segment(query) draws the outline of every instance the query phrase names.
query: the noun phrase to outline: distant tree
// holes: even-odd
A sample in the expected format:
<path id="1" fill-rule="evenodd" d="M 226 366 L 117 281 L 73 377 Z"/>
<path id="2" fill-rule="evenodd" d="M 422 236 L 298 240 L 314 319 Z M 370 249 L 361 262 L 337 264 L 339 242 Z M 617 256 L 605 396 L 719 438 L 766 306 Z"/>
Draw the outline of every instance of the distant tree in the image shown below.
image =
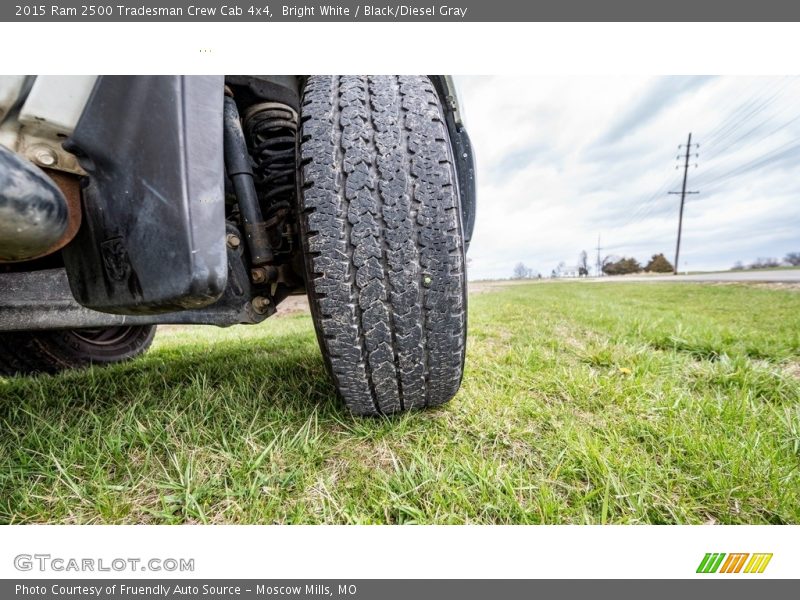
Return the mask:
<path id="1" fill-rule="evenodd" d="M 731 270 L 737 271 L 740 270 L 744 270 L 744 264 L 740 261 L 736 261 L 733 266 Z"/>
<path id="2" fill-rule="evenodd" d="M 669 261 L 666 258 L 662 252 L 654 255 L 644 268 L 645 271 L 659 273 L 666 273 L 673 272 L 673 267 Z"/>
<path id="3" fill-rule="evenodd" d="M 513 276 L 514 279 L 525 279 L 529 277 L 531 271 L 524 263 L 520 262 L 514 267 Z"/>
<path id="4" fill-rule="evenodd" d="M 748 268 L 753 269 L 757 269 L 774 268 L 779 266 L 780 262 L 776 258 L 764 257 L 759 257 L 757 260 L 750 264 Z"/>
<path id="5" fill-rule="evenodd" d="M 631 257 L 629 258 L 625 258 L 621 261 L 620 268 L 622 274 L 637 273 L 642 271 L 642 266 L 635 258 Z"/>
<path id="6" fill-rule="evenodd" d="M 631 257 L 629 258 L 624 257 L 615 261 L 608 256 L 602 267 L 604 273 L 608 275 L 621 275 L 641 272 L 642 268 L 640 264 L 636 259 Z"/>
<path id="7" fill-rule="evenodd" d="M 580 277 L 588 276 L 589 272 L 588 255 L 586 251 L 582 250 L 579 256 L 578 269 L 578 273 Z"/>
<path id="8" fill-rule="evenodd" d="M 800 266 L 800 252 L 790 252 L 784 257 L 784 261 L 793 266 Z"/>

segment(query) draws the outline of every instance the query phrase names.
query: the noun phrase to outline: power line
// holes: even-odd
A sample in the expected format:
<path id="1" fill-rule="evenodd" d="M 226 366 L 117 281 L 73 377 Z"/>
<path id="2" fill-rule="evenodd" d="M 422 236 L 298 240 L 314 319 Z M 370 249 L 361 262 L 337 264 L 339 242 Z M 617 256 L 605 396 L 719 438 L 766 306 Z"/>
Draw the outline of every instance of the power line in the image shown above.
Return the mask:
<path id="1" fill-rule="evenodd" d="M 708 152 L 708 144 L 705 148 L 705 154 L 707 159 L 711 158 L 715 159 L 726 154 L 730 149 L 735 147 L 742 141 L 752 137 L 756 139 L 748 142 L 758 144 L 762 142 L 789 125 L 797 119 L 796 117 L 780 125 L 761 136 L 753 136 L 753 134 L 760 130 L 766 125 L 776 120 L 774 115 L 766 118 L 737 137 L 729 138 L 729 141 L 723 146 L 719 147 L 715 147 L 713 152 Z M 779 114 L 785 112 L 788 107 L 785 107 Z"/>
<path id="2" fill-rule="evenodd" d="M 774 89 L 766 88 L 743 103 L 735 110 L 714 129 L 706 135 L 705 147 L 713 147 L 731 135 L 739 127 L 773 104 L 785 91 L 792 80 L 788 80 L 783 83 L 777 82 Z"/>
<path id="3" fill-rule="evenodd" d="M 619 228 L 624 228 L 632 225 L 637 224 L 652 214 L 655 207 L 655 203 L 659 198 L 663 198 L 665 192 L 676 183 L 676 179 L 675 175 L 670 175 L 654 193 L 639 204 Z"/>
<path id="4" fill-rule="evenodd" d="M 800 142 L 795 139 L 786 143 L 755 159 L 739 165 L 728 171 L 702 181 L 703 185 L 706 189 L 717 189 L 722 183 L 751 171 L 779 161 L 785 157 L 800 149 Z"/>
<path id="5" fill-rule="evenodd" d="M 790 125 L 800 119 L 800 114 L 790 120 L 775 128 L 765 135 L 755 140 L 750 142 L 750 146 L 754 147 L 759 145 L 774 135 L 785 129 Z M 759 127 L 768 121 L 768 120 L 735 139 L 720 150 L 717 154 L 721 155 L 727 152 L 755 131 Z M 713 172 L 720 167 L 717 168 L 703 174 L 701 177 Z M 714 162 L 713 158 L 710 162 Z"/>
<path id="6" fill-rule="evenodd" d="M 719 121 L 711 131 L 705 132 L 706 144 L 710 143 L 728 126 L 742 113 L 752 106 L 760 99 L 765 98 L 769 89 L 751 82 L 750 88 L 755 89 L 755 93 L 751 94 L 746 100 L 741 99 L 746 95 L 742 93 L 736 96 L 729 96 L 727 101 L 724 106 L 716 106 L 717 114 L 723 114 L 728 113 L 726 117 Z M 727 109 L 733 109 L 729 113 Z"/>

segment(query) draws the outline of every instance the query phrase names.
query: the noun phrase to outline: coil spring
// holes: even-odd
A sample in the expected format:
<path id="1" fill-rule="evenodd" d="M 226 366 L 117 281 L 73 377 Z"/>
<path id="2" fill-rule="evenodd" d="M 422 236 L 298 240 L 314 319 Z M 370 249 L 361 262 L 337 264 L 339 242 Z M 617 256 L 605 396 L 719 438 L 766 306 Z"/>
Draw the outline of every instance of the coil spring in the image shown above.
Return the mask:
<path id="1" fill-rule="evenodd" d="M 276 102 L 264 102 L 251 107 L 245 112 L 244 126 L 254 164 L 254 173 L 257 187 L 266 212 L 270 213 L 280 208 L 292 206 L 295 192 L 295 154 L 298 119 L 297 113 L 288 105 Z"/>

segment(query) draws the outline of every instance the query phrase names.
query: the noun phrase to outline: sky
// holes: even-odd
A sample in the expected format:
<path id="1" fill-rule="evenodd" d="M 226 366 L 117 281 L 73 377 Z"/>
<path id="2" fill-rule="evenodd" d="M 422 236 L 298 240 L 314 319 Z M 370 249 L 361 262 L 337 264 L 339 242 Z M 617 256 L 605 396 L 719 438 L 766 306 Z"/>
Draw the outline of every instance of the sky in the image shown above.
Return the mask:
<path id="1" fill-rule="evenodd" d="M 632 256 L 644 263 L 657 252 L 674 261 L 680 197 L 666 192 L 680 191 L 687 134 L 693 135 L 687 190 L 701 192 L 687 197 L 684 213 L 680 271 L 730 269 L 738 260 L 746 264 L 762 257 L 781 258 L 791 251 L 800 251 L 800 79 L 784 77 L 522 77 L 459 77 L 457 82 L 467 126 L 475 150 L 478 188 L 476 226 L 468 255 L 470 280 L 510 277 L 519 261 L 546 276 L 561 262 L 574 267 L 583 249 L 595 265 L 599 235 L 602 256 Z"/>

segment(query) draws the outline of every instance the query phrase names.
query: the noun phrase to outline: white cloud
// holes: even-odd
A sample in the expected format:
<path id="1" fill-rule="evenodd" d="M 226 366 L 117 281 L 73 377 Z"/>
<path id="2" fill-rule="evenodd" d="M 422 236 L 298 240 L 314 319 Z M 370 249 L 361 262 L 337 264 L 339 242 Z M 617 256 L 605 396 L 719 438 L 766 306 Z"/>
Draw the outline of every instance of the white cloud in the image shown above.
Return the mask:
<path id="1" fill-rule="evenodd" d="M 679 189 L 681 171 L 675 169 L 679 149 L 690 129 L 700 146 L 699 168 L 690 170 L 689 187 L 703 192 L 686 203 L 682 257 L 690 269 L 729 268 L 736 260 L 749 261 L 761 256 L 779 257 L 800 247 L 800 181 L 795 168 L 800 162 L 800 83 L 797 79 L 729 77 L 707 78 L 572 77 L 554 78 L 508 77 L 465 77 L 458 80 L 465 107 L 467 126 L 475 148 L 478 170 L 478 208 L 475 232 L 469 254 L 471 278 L 509 277 L 517 261 L 546 274 L 561 261 L 573 265 L 584 248 L 593 259 L 598 234 L 602 235 L 603 254 L 630 254 L 643 261 L 658 251 L 673 255 L 677 227 L 678 197 L 666 192 Z"/>

